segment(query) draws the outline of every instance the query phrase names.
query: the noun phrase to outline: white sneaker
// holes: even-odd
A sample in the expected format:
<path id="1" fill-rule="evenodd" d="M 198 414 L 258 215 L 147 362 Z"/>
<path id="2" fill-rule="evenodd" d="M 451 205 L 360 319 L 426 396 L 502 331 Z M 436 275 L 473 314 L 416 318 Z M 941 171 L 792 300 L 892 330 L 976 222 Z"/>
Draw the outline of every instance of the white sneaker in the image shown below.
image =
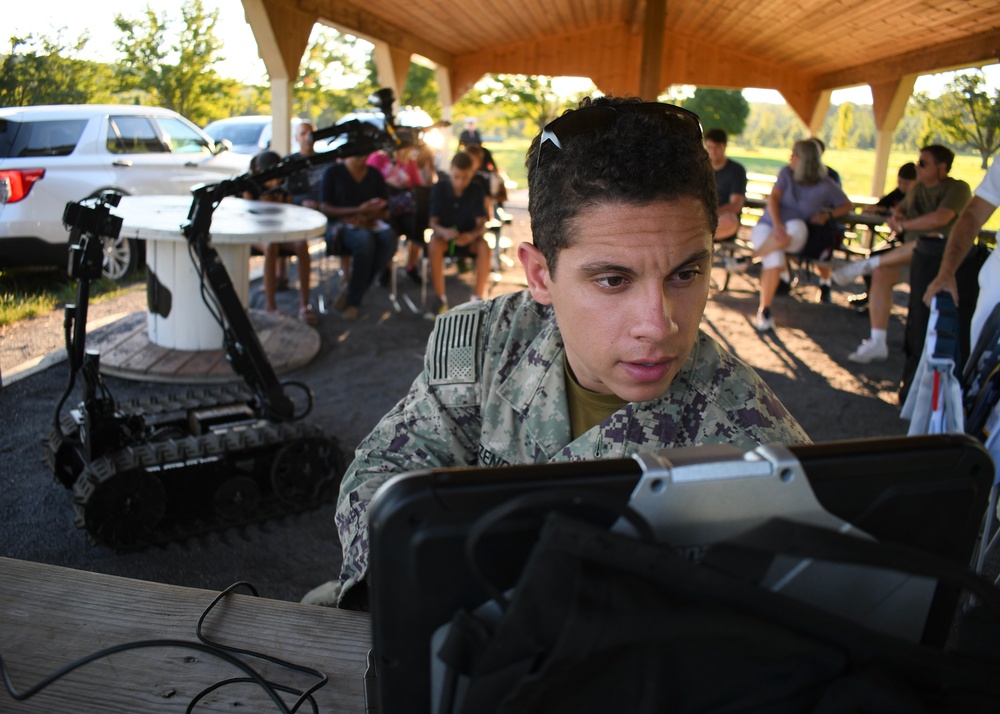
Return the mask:
<path id="1" fill-rule="evenodd" d="M 764 308 L 764 310 L 758 312 L 756 319 L 756 329 L 760 332 L 765 332 L 774 329 L 774 323 L 770 308 Z"/>
<path id="2" fill-rule="evenodd" d="M 871 273 L 873 270 L 870 260 L 866 259 L 865 260 L 855 261 L 842 266 L 833 271 L 832 276 L 833 281 L 842 286 L 848 286 L 858 278 Z"/>
<path id="3" fill-rule="evenodd" d="M 870 340 L 864 340 L 858 348 L 848 356 L 849 360 L 856 363 L 867 364 L 876 361 L 883 361 L 887 359 L 888 355 L 888 348 L 886 342 L 877 342 Z"/>
<path id="4" fill-rule="evenodd" d="M 731 273 L 741 274 L 746 272 L 749 266 L 750 261 L 744 257 L 737 257 L 728 255 L 724 257 L 724 265 L 726 270 Z"/>

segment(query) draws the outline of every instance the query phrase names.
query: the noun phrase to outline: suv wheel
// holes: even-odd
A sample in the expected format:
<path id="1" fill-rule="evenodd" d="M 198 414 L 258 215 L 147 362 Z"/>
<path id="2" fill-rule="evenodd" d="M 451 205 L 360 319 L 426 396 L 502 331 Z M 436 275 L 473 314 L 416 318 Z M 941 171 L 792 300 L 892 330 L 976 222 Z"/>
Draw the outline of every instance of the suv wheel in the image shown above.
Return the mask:
<path id="1" fill-rule="evenodd" d="M 138 241 L 120 236 L 113 239 L 104 235 L 103 239 L 103 255 L 102 276 L 115 281 L 122 280 L 131 275 L 138 267 L 140 262 Z"/>

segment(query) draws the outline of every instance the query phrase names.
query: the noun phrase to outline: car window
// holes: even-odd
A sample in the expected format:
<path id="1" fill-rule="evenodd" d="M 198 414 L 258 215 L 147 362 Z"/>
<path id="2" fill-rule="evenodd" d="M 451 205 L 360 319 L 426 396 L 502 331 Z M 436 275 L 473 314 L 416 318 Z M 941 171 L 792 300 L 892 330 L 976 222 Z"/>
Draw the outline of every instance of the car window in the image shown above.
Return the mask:
<path id="1" fill-rule="evenodd" d="M 86 125 L 87 120 L 59 120 L 39 122 L 21 122 L 0 118 L 0 158 L 47 156 L 65 156 L 72 153 Z"/>
<path id="2" fill-rule="evenodd" d="M 177 153 L 199 153 L 212 154 L 212 149 L 205 137 L 183 121 L 173 117 L 160 117 L 158 121 L 172 152 Z"/>
<path id="3" fill-rule="evenodd" d="M 168 152 L 169 148 L 161 139 L 149 117 L 137 116 L 115 116 L 110 118 L 107 139 L 107 148 L 111 153 L 124 154 L 161 152 Z"/>
<path id="4" fill-rule="evenodd" d="M 242 123 L 206 127 L 206 132 L 216 141 L 229 140 L 234 146 L 259 144 L 262 132 L 266 125 L 247 123 Z"/>

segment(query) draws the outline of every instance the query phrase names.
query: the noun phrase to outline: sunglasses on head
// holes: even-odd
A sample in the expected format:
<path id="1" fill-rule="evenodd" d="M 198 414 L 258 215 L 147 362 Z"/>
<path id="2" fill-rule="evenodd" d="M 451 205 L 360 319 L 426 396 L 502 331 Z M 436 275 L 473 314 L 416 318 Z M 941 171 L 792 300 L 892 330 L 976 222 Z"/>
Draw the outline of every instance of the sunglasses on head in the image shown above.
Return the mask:
<path id="1" fill-rule="evenodd" d="M 655 102 L 646 102 L 613 106 L 589 106 L 559 117 L 546 125 L 541 134 L 536 161 L 536 169 L 540 162 L 542 148 L 547 142 L 552 143 L 558 149 L 563 149 L 563 142 L 581 135 L 595 132 L 614 125 L 622 113 L 635 113 L 661 117 L 676 117 L 683 121 L 685 126 L 696 130 L 700 141 L 703 135 L 699 117 L 691 111 L 674 105 Z"/>

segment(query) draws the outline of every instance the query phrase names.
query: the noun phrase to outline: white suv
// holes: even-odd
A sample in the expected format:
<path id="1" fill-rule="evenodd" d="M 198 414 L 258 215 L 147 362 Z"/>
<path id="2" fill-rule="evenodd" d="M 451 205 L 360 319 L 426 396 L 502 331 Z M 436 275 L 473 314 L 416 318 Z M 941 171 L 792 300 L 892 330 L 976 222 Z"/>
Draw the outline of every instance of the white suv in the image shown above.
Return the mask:
<path id="1" fill-rule="evenodd" d="M 65 105 L 0 108 L 0 268 L 17 266 L 68 265 L 68 232 L 62 221 L 65 205 L 110 190 L 126 195 L 188 195 L 193 187 L 244 173 L 248 169 L 249 157 L 222 150 L 199 128 L 175 112 L 160 108 L 122 105 Z M 105 245 L 104 275 L 119 280 L 141 264 L 141 247 L 136 241 L 122 238 L 115 244 Z"/>

